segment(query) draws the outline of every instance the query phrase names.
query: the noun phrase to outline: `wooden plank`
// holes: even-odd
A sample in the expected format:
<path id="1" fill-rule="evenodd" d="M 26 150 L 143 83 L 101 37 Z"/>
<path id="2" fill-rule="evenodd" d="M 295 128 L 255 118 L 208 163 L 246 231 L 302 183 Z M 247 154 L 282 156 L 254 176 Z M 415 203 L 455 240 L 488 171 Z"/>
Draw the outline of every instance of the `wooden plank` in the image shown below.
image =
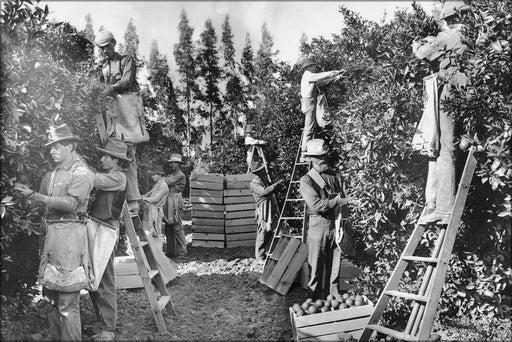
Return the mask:
<path id="1" fill-rule="evenodd" d="M 249 240 L 235 241 L 226 241 L 226 248 L 249 246 L 250 246 L 254 247 L 255 243 L 255 240 L 253 239 Z"/>
<path id="2" fill-rule="evenodd" d="M 269 277 L 273 271 L 277 263 L 277 261 L 272 259 L 267 259 L 267 263 L 265 268 L 264 269 L 262 274 L 259 279 L 259 281 L 263 284 L 267 285 L 267 282 Z"/>
<path id="3" fill-rule="evenodd" d="M 308 250 L 306 244 L 300 243 L 299 247 L 297 248 L 296 252 L 291 261 L 287 267 L 281 279 L 275 288 L 275 291 L 283 295 L 284 295 L 288 292 L 295 280 L 303 264 L 307 257 Z"/>
<path id="4" fill-rule="evenodd" d="M 226 190 L 226 189 L 223 191 L 224 197 L 230 197 L 249 196 L 253 196 L 252 191 L 249 189 L 232 189 Z M 253 198 L 253 203 L 254 201 L 254 196 Z"/>
<path id="5" fill-rule="evenodd" d="M 192 246 L 195 247 L 207 247 L 224 248 L 225 246 L 225 242 L 223 241 L 207 241 L 197 240 L 193 240 L 192 242 Z"/>
<path id="6" fill-rule="evenodd" d="M 125 275 L 117 276 L 116 274 L 115 281 L 115 288 L 118 289 L 125 289 L 142 288 L 143 286 L 142 280 L 140 274 L 135 274 L 137 275 Z"/>
<path id="7" fill-rule="evenodd" d="M 243 218 L 227 220 L 225 222 L 225 226 L 228 227 L 243 225 L 254 224 L 255 222 L 255 218 L 253 217 L 251 218 Z"/>
<path id="8" fill-rule="evenodd" d="M 190 196 L 190 201 L 193 203 L 199 203 L 218 204 L 222 204 L 223 202 L 223 198 L 214 197 L 204 196 Z"/>
<path id="9" fill-rule="evenodd" d="M 276 260 L 278 260 L 281 256 L 289 242 L 292 238 L 287 236 L 281 236 L 276 246 L 272 252 L 272 258 Z"/>
<path id="10" fill-rule="evenodd" d="M 224 219 L 216 219 L 210 218 L 212 219 L 204 218 L 198 218 L 192 217 L 192 223 L 193 227 L 195 225 L 200 226 L 198 225 L 205 226 L 215 226 L 217 227 L 224 226 Z"/>
<path id="11" fill-rule="evenodd" d="M 223 219 L 224 217 L 224 212 L 212 211 L 206 211 L 196 210 L 192 210 L 192 217 L 199 218 L 208 218 Z"/>
<path id="12" fill-rule="evenodd" d="M 191 226 L 192 232 L 196 232 L 213 233 L 223 233 L 225 232 L 224 227 L 220 226 L 200 226 L 202 225 L 194 226 L 193 224 L 192 228 Z"/>
<path id="13" fill-rule="evenodd" d="M 228 241 L 232 241 L 251 240 L 254 242 L 254 241 L 256 238 L 257 233 L 255 232 L 249 232 L 249 233 L 229 234 L 225 235 L 226 242 Z"/>
<path id="14" fill-rule="evenodd" d="M 132 263 L 126 263 L 115 265 L 114 264 L 114 268 L 116 276 L 126 275 L 135 274 L 139 274 L 139 271 L 135 262 L 135 261 Z"/>
<path id="15" fill-rule="evenodd" d="M 242 211 L 230 212 L 226 212 L 225 217 L 226 220 L 229 220 L 241 218 L 251 218 L 249 217 L 255 218 L 255 210 L 253 209 L 251 210 Z"/>
<path id="16" fill-rule="evenodd" d="M 291 238 L 282 255 L 279 259 L 277 264 L 269 278 L 267 283 L 270 288 L 274 289 L 280 281 L 286 270 L 297 249 L 300 245 L 301 241 L 295 238 Z"/>
<path id="17" fill-rule="evenodd" d="M 190 188 L 190 196 L 207 197 L 223 197 L 223 191 L 221 190 L 214 190 L 200 189 L 196 189 L 192 188 L 191 190 Z"/>
<path id="18" fill-rule="evenodd" d="M 250 182 L 254 177 L 255 176 L 251 173 L 244 173 L 246 174 L 228 175 L 225 176 L 226 182 L 239 182 L 241 181 L 246 182 Z"/>
<path id="19" fill-rule="evenodd" d="M 358 330 L 361 332 L 365 327 L 369 319 L 369 316 L 364 317 L 334 322 L 330 322 L 327 324 L 320 324 L 312 326 L 300 328 L 297 329 L 297 336 L 299 340 L 304 338 L 308 338 L 308 339 L 313 337 L 317 338 L 325 335 L 336 334 L 340 332 L 351 333 Z M 347 309 L 339 310 L 340 311 L 350 311 L 351 307 Z M 321 313 L 316 315 L 323 315 Z"/>
<path id="20" fill-rule="evenodd" d="M 224 203 L 227 204 L 235 204 L 252 203 L 254 204 L 255 203 L 254 198 L 252 195 L 251 196 L 247 196 L 231 197 L 224 197 Z"/>
<path id="21" fill-rule="evenodd" d="M 200 203 L 194 202 L 196 203 L 191 203 L 192 205 L 192 210 L 215 211 L 224 211 L 224 205 L 220 204 Z"/>
<path id="22" fill-rule="evenodd" d="M 254 211 L 256 207 L 254 200 L 252 203 L 233 204 L 229 204 L 225 206 L 226 213 L 227 212 L 244 211 L 248 210 L 252 210 L 254 214 Z"/>
<path id="23" fill-rule="evenodd" d="M 198 232 L 194 232 L 191 239 L 195 240 L 214 241 L 224 241 L 225 237 L 226 236 L 222 233 L 210 233 Z"/>
<path id="24" fill-rule="evenodd" d="M 250 232 L 256 232 L 257 230 L 257 225 L 255 222 L 254 224 L 244 225 L 228 227 L 225 227 L 225 233 L 228 234 L 232 234 Z"/>
<path id="25" fill-rule="evenodd" d="M 227 182 L 225 188 L 226 189 L 250 189 L 250 183 L 248 182 Z"/>
<path id="26" fill-rule="evenodd" d="M 222 190 L 224 187 L 223 183 L 219 183 L 202 181 L 197 181 L 193 180 L 195 181 L 190 181 L 190 188 L 193 189 L 215 190 Z"/>
<path id="27" fill-rule="evenodd" d="M 221 174 L 214 173 L 206 174 L 201 174 L 193 172 L 192 171 L 190 178 L 191 181 L 203 181 L 217 183 L 223 183 L 224 181 L 224 176 Z"/>
<path id="28" fill-rule="evenodd" d="M 374 306 L 372 302 L 368 301 L 368 304 L 356 307 L 353 307 L 341 310 L 329 311 L 330 312 L 316 314 L 298 317 L 295 317 L 295 323 L 297 328 L 301 328 L 309 326 L 313 326 L 327 322 L 348 320 L 356 318 L 364 317 L 368 316 L 372 314 L 374 310 Z M 365 297 L 363 297 L 367 300 L 369 300 Z"/>

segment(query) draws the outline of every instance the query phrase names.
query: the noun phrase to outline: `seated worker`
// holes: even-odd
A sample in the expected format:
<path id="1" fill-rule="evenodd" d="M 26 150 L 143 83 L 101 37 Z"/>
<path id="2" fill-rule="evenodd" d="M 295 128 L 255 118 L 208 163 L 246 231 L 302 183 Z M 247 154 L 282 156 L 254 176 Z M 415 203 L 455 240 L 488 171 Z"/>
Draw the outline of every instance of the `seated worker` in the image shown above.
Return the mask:
<path id="1" fill-rule="evenodd" d="M 277 209 L 277 201 L 274 193 L 279 189 L 279 186 L 283 183 L 282 179 L 270 185 L 264 165 L 258 162 L 254 162 L 251 167 L 251 171 L 254 175 L 254 177 L 250 184 L 250 187 L 256 202 L 256 218 L 258 226 L 255 248 L 255 258 L 257 263 L 264 263 L 266 256 L 266 251 L 270 244 L 277 221 L 276 214 L 278 214 Z"/>
<path id="2" fill-rule="evenodd" d="M 324 299 L 330 294 L 334 295 L 339 293 L 339 275 L 341 260 L 341 250 L 336 246 L 335 218 L 335 208 L 349 203 L 350 199 L 341 197 L 344 192 L 340 177 L 336 171 L 330 168 L 326 161 L 326 156 L 328 148 L 323 139 L 313 139 L 307 142 L 305 154 L 312 162 L 312 167 L 309 172 L 300 179 L 300 186 L 299 190 L 306 203 L 309 218 L 307 238 L 308 254 L 308 262 L 310 278 L 308 284 L 308 297 L 315 299 Z M 333 194 L 338 194 L 333 198 Z"/>
<path id="3" fill-rule="evenodd" d="M 163 208 L 166 203 L 169 192 L 168 186 L 164 179 L 164 171 L 162 165 L 156 165 L 151 171 L 151 180 L 155 183 L 150 191 L 143 195 L 142 196 L 142 202 L 150 204 L 144 206 L 144 221 L 148 222 L 153 229 L 152 233 L 157 239 L 161 250 L 163 250 L 162 231 L 162 226 L 164 214 Z"/>
<path id="4" fill-rule="evenodd" d="M 126 176 L 122 169 L 128 165 L 130 159 L 127 155 L 127 145 L 122 141 L 115 139 L 108 139 L 104 148 L 97 148 L 103 155 L 101 158 L 101 163 L 104 173 L 95 173 L 94 178 L 94 187 L 96 191 L 95 199 L 92 205 L 90 216 L 107 224 L 119 231 L 119 222 L 120 216 L 125 199 L 126 180 Z M 117 307 L 115 285 L 115 276 L 114 265 L 115 247 L 106 266 L 106 267 L 98 287 L 97 291 L 89 292 L 91 298 L 98 322 L 93 326 L 93 340 L 114 340 L 117 317 Z"/>

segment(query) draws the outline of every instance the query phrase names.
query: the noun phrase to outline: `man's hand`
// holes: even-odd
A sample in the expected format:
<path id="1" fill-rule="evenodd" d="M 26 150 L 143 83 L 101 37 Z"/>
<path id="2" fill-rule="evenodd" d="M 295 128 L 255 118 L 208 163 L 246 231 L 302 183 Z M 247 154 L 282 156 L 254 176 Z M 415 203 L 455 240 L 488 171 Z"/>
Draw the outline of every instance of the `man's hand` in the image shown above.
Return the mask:
<path id="1" fill-rule="evenodd" d="M 353 200 L 349 197 L 345 197 L 343 198 L 339 195 L 337 195 L 336 199 L 336 203 L 339 205 L 347 205 L 353 202 Z"/>
<path id="2" fill-rule="evenodd" d="M 14 188 L 19 191 L 22 195 L 26 197 L 31 195 L 35 192 L 27 186 L 23 184 L 19 183 L 16 183 Z"/>
<path id="3" fill-rule="evenodd" d="M 101 93 L 102 95 L 107 96 L 112 95 L 113 93 L 113 87 L 110 85 L 106 85 L 102 92 Z"/>

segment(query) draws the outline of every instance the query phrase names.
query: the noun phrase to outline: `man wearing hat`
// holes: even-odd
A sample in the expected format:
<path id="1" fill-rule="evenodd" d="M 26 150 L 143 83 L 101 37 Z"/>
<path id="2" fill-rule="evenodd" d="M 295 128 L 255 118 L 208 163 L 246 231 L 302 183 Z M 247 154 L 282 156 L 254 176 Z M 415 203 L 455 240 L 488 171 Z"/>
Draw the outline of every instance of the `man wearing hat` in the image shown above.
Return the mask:
<path id="1" fill-rule="evenodd" d="M 104 148 L 98 148 L 98 152 L 102 153 L 101 162 L 102 168 L 107 172 L 103 173 L 95 173 L 94 180 L 94 187 L 96 190 L 95 199 L 92 205 L 90 216 L 118 230 L 120 217 L 125 198 L 126 176 L 122 169 L 131 161 L 127 154 L 127 147 L 125 143 L 116 139 L 108 139 Z M 115 287 L 115 278 L 114 263 L 115 249 L 111 254 L 97 290 L 89 292 L 95 311 L 98 322 L 93 328 L 94 336 L 92 338 L 102 340 L 114 340 L 117 317 L 117 307 Z"/>
<path id="2" fill-rule="evenodd" d="M 337 247 L 335 239 L 335 208 L 348 204 L 350 200 L 344 197 L 344 187 L 340 175 L 329 167 L 326 161 L 326 156 L 328 148 L 323 139 L 313 139 L 307 142 L 305 153 L 312 163 L 312 167 L 309 172 L 300 179 L 300 192 L 306 203 L 309 220 L 307 237 L 308 253 L 308 262 L 310 278 L 308 284 L 308 297 L 315 299 L 325 298 L 330 294 L 337 294 L 339 289 L 339 274 L 341 258 L 341 252 Z M 326 272 L 324 278 L 324 267 Z"/>
<path id="3" fill-rule="evenodd" d="M 48 142 L 45 146 L 50 148 L 50 154 L 55 164 L 54 170 L 45 174 L 38 193 L 24 186 L 17 187 L 20 193 L 44 207 L 44 214 L 43 219 L 46 223 L 46 227 L 43 251 L 39 270 L 38 281 L 43 287 L 44 298 L 52 304 L 52 309 L 48 314 L 50 340 L 78 341 L 82 339 L 81 333 L 80 304 L 80 290 L 85 288 L 90 279 L 88 272 L 89 266 L 84 264 L 83 255 L 87 255 L 87 228 L 83 221 L 94 180 L 92 173 L 79 158 L 76 152 L 77 145 L 81 139 L 73 134 L 67 124 L 55 127 L 50 127 Z M 64 275 L 61 270 L 67 270 Z M 87 279 L 83 279 L 84 272 Z"/>
<path id="4" fill-rule="evenodd" d="M 255 126 L 251 124 L 247 124 L 245 131 L 245 132 L 244 144 L 249 147 L 247 151 L 247 155 L 246 160 L 249 167 L 252 159 L 251 152 L 251 146 L 260 145 L 265 145 L 266 141 L 259 139 L 254 138 L 255 131 L 254 127 Z"/>
<path id="5" fill-rule="evenodd" d="M 418 58 L 432 66 L 437 72 L 424 78 L 424 111 L 413 140 L 413 146 L 429 158 L 428 175 L 425 190 L 426 208 L 425 215 L 420 218 L 418 224 L 428 224 L 436 222 L 440 224 L 448 224 L 455 200 L 456 190 L 456 176 L 455 171 L 456 157 L 454 141 L 454 133 L 455 129 L 453 119 L 445 108 L 444 103 L 450 96 L 452 89 L 459 89 L 467 87 L 470 83 L 470 79 L 463 70 L 459 70 L 457 60 L 467 50 L 462 33 L 459 15 L 471 9 L 461 1 L 446 1 L 443 5 L 441 12 L 442 30 L 434 37 L 427 37 L 419 41 L 414 41 L 412 45 L 413 52 Z"/>
<path id="6" fill-rule="evenodd" d="M 344 70 L 337 70 L 325 72 L 319 72 L 320 70 L 319 66 L 314 59 L 307 57 L 302 62 L 302 66 L 304 70 L 301 80 L 301 109 L 305 117 L 301 150 L 301 161 L 304 161 L 304 155 L 307 142 L 312 139 L 317 126 L 316 119 L 316 112 L 317 98 L 319 91 L 319 87 L 333 83 L 339 80 L 344 72 Z"/>
<path id="7" fill-rule="evenodd" d="M 155 165 L 151 171 L 151 180 L 155 183 L 151 190 L 142 196 L 143 201 L 149 204 L 144 207 L 144 220 L 148 222 L 154 229 L 153 233 L 159 242 L 161 249 L 162 245 L 161 228 L 164 215 L 163 209 L 166 203 L 169 192 L 169 187 L 163 178 L 164 176 L 164 170 L 162 165 Z"/>
<path id="8" fill-rule="evenodd" d="M 265 167 L 261 162 L 254 162 L 251 166 L 251 172 L 255 175 L 250 184 L 250 188 L 253 194 L 256 204 L 256 210 L 255 214 L 258 226 L 255 247 L 255 258 L 258 263 L 262 263 L 265 261 L 266 251 L 270 242 L 277 222 L 276 218 L 277 210 L 277 201 L 275 195 L 275 193 L 283 182 L 282 178 L 273 184 L 269 185 Z"/>
<path id="9" fill-rule="evenodd" d="M 169 257 L 174 256 L 175 252 L 173 249 L 175 240 L 177 244 L 177 257 L 183 257 L 187 255 L 187 248 L 185 235 L 182 223 L 182 214 L 183 204 L 182 191 L 184 190 L 186 183 L 186 175 L 181 171 L 182 155 L 177 153 L 172 153 L 168 161 L 171 174 L 165 177 L 164 179 L 169 188 L 169 193 L 167 199 L 167 207 L 166 214 L 167 223 L 165 226 L 165 230 L 167 246 L 166 255 Z"/>
<path id="10" fill-rule="evenodd" d="M 98 130 L 102 141 L 113 135 L 118 139 L 126 142 L 128 147 L 128 154 L 131 159 L 126 174 L 127 178 L 126 193 L 126 198 L 130 211 L 138 212 L 138 202 L 141 197 L 138 187 L 137 168 L 135 153 L 137 143 L 150 140 L 141 122 L 142 108 L 142 102 L 138 93 L 139 89 L 136 79 L 136 61 L 129 55 L 123 56 L 115 51 L 116 40 L 110 31 L 101 31 L 96 35 L 95 44 L 100 50 L 104 58 L 99 77 L 104 86 L 101 95 L 110 97 L 105 102 L 105 109 L 98 123 Z"/>

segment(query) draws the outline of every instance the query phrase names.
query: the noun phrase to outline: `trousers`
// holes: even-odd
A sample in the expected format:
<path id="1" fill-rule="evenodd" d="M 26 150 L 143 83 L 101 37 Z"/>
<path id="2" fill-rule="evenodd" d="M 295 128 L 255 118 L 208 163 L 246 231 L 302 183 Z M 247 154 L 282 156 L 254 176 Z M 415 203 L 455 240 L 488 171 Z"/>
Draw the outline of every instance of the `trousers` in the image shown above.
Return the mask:
<path id="1" fill-rule="evenodd" d="M 127 143 L 127 155 L 131 157 L 133 161 L 129 162 L 126 174 L 126 201 L 137 201 L 141 199 L 141 196 L 138 185 L 137 171 L 136 150 L 136 145 L 131 143 Z"/>
<path id="2" fill-rule="evenodd" d="M 302 98 L 302 109 L 304 116 L 305 120 L 304 125 L 302 142 L 301 149 L 302 151 L 306 151 L 306 146 L 307 142 L 313 138 L 317 124 L 316 123 L 316 98 Z"/>
<path id="3" fill-rule="evenodd" d="M 175 251 L 170 251 L 170 245 L 169 241 L 175 240 L 177 244 L 177 255 L 187 255 L 187 250 L 186 239 L 184 231 L 183 225 L 181 222 L 179 223 L 170 224 L 166 223 L 165 226 L 165 230 L 167 245 L 167 249 L 166 253 L 170 255 L 174 255 Z"/>
<path id="4" fill-rule="evenodd" d="M 115 331 L 117 320 L 117 306 L 115 286 L 114 255 L 116 253 L 112 253 L 98 287 L 97 291 L 94 292 L 90 291 L 89 294 L 99 323 L 102 330 Z"/>
<path id="5" fill-rule="evenodd" d="M 80 305 L 80 291 L 72 292 L 60 292 L 43 288 L 43 294 L 48 298 L 49 302 L 53 305 L 53 309 L 48 314 L 49 330 L 51 339 L 54 341 L 82 341 L 81 330 Z"/>
<path id="6" fill-rule="evenodd" d="M 334 295 L 339 293 L 339 278 L 341 262 L 341 253 L 335 243 L 335 230 L 325 226 L 323 224 L 317 225 L 314 222 L 318 216 L 311 215 L 309 228 L 307 237 L 308 255 L 308 265 L 310 276 L 307 292 L 309 297 L 313 299 L 324 299 L 330 294 Z"/>
<path id="7" fill-rule="evenodd" d="M 272 231 L 267 231 L 265 227 L 265 223 L 261 221 L 258 225 L 256 238 L 255 245 L 255 259 L 265 260 L 266 255 L 266 251 L 272 239 L 274 232 Z"/>

